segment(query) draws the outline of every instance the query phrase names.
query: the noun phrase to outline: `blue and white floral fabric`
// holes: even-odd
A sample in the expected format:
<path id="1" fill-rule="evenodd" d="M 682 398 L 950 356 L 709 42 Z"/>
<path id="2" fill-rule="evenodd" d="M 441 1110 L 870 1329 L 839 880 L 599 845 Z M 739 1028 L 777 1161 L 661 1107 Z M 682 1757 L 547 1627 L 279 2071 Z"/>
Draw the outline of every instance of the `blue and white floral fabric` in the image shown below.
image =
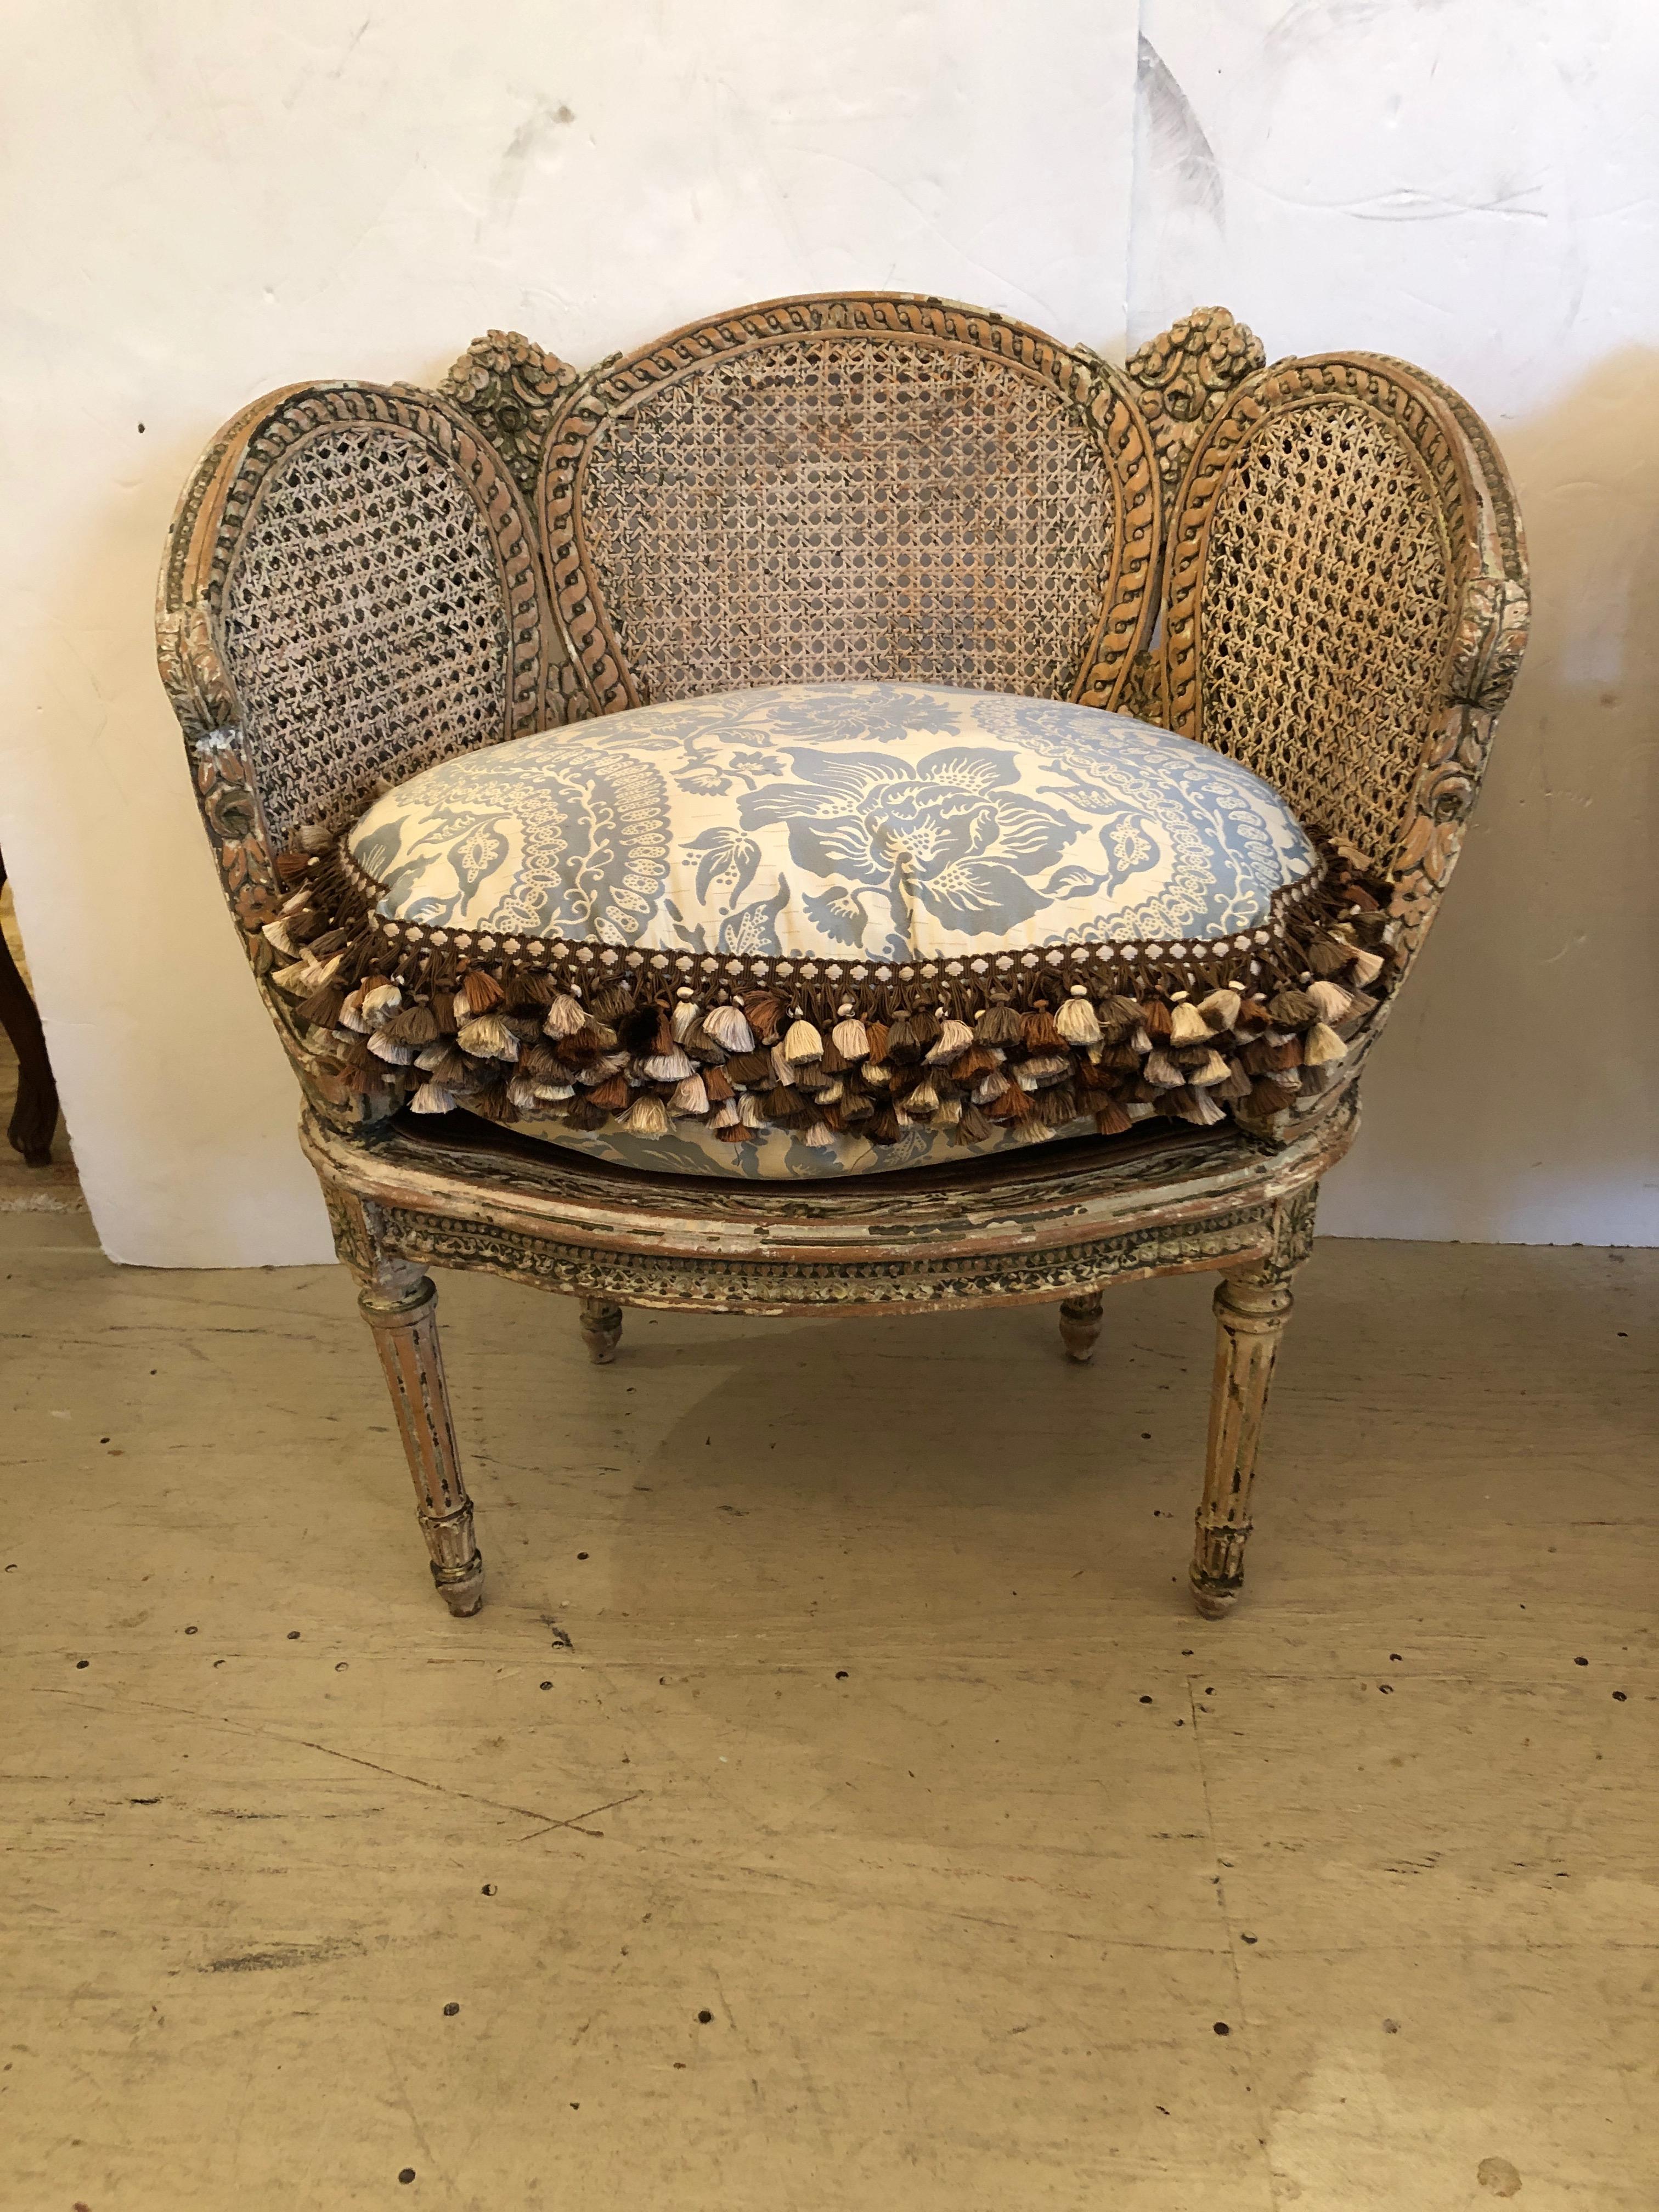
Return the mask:
<path id="1" fill-rule="evenodd" d="M 1314 846 L 1275 791 L 1241 766 L 1188 740 L 1124 716 L 1067 702 L 902 684 L 766 688 L 649 706 L 459 756 L 418 775 L 376 801 L 349 836 L 350 855 L 376 885 L 381 917 L 434 927 L 696 953 L 906 960 L 1072 943 L 1221 939 L 1267 921 L 1274 895 L 1317 869 Z"/>

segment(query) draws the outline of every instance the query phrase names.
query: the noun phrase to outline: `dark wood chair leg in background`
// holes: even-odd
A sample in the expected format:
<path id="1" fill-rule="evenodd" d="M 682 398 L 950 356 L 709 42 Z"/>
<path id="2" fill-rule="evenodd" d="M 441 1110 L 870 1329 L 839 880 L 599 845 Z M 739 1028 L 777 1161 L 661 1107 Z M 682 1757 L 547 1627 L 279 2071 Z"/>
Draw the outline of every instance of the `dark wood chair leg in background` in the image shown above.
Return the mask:
<path id="1" fill-rule="evenodd" d="M 623 1310 L 620 1304 L 597 1297 L 583 1296 L 580 1301 L 580 1326 L 591 1362 L 599 1364 L 610 1364 L 615 1359 L 623 1328 Z"/>
<path id="2" fill-rule="evenodd" d="M 435 1288 L 428 1278 L 411 1269 L 407 1280 L 370 1283 L 359 1291 L 359 1305 L 375 1337 L 416 1494 L 417 1513 L 430 1553 L 433 1579 L 453 1614 L 465 1617 L 477 1613 L 483 1601 L 483 1565 L 474 1538 L 472 1506 L 461 1476 L 438 1336 Z"/>
<path id="3" fill-rule="evenodd" d="M 1091 1360 L 1103 1325 L 1103 1291 L 1099 1288 L 1061 1302 L 1060 1309 L 1060 1334 L 1066 1357 L 1075 1364 L 1087 1364 Z"/>
<path id="4" fill-rule="evenodd" d="M 3 934 L 0 933 L 0 1020 L 18 1060 L 17 1096 L 7 1133 L 9 1143 L 30 1166 L 49 1166 L 59 1114 L 58 1098 L 39 1013 Z M 0 855 L 0 890 L 4 887 L 6 874 L 3 855 Z"/>
<path id="5" fill-rule="evenodd" d="M 1291 1283 L 1310 1246 L 1317 1185 L 1303 1191 L 1278 1213 L 1275 1249 L 1265 1260 L 1224 1275 L 1213 1297 L 1218 1333 L 1203 1500 L 1196 1516 L 1197 1533 L 1189 1577 L 1196 1609 L 1205 1619 L 1221 1620 L 1231 1610 L 1243 1588 L 1244 1549 L 1251 1530 L 1250 1500 L 1262 1423 L 1279 1345 L 1293 1306 Z"/>

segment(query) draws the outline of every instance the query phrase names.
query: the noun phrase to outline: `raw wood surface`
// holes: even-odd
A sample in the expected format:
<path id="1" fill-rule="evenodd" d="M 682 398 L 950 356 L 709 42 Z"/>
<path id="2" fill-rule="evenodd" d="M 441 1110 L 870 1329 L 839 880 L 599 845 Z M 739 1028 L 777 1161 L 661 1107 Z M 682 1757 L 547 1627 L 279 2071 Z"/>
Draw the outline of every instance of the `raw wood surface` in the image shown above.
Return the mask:
<path id="1" fill-rule="evenodd" d="M 1068 1364 L 1042 1308 L 957 1312 L 927 1322 L 631 1312 L 617 1364 L 590 1365 L 570 1308 L 478 1275 L 441 1278 L 446 1331 L 492 1595 L 477 1620 L 450 1621 L 412 1567 L 402 1455 L 344 1269 L 155 1273 L 106 1265 L 82 1217 L 0 1218 L 9 1499 L 0 1577 L 6 1655 L 5 2202 L 24 2212 L 339 2212 L 390 2203 L 471 2212 L 671 2204 L 692 2211 L 1477 2212 L 1510 2167 L 1541 2212 L 1648 2212 L 1651 2203 L 1656 1758 L 1654 1422 L 1659 1255 L 1321 1243 L 1305 1268 L 1263 1457 L 1251 1601 L 1216 1629 L 1191 1616 L 1182 1571 L 1212 1340 L 1206 1285 L 1176 1277 L 1121 1287 L 1091 1366 Z"/>

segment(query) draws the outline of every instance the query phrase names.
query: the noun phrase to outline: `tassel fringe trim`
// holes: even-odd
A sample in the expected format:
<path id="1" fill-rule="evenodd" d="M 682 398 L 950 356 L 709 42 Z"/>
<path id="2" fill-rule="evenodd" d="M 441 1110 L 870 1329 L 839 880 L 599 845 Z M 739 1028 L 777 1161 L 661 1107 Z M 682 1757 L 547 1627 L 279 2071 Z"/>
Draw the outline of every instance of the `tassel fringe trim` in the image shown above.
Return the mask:
<path id="1" fill-rule="evenodd" d="M 436 1115 L 460 1107 L 501 1122 L 534 1114 L 589 1131 L 611 1123 L 637 1135 L 664 1136 L 686 1119 L 735 1144 L 779 1127 L 817 1146 L 847 1133 L 889 1145 L 915 1125 L 945 1131 L 963 1147 L 1007 1132 L 1039 1143 L 1085 1115 L 1107 1135 L 1156 1115 L 1207 1127 L 1233 1115 L 1255 1124 L 1337 1080 L 1398 969 L 1386 885 L 1366 880 L 1331 848 L 1316 874 L 1276 898 L 1270 924 L 1224 941 L 1075 945 L 910 963 L 701 956 L 434 929 L 384 921 L 373 908 L 381 892 L 334 840 L 304 830 L 280 868 L 295 890 L 264 931 L 271 985 L 291 1000 L 313 1048 L 364 1091 L 392 1087 L 417 1113 Z"/>

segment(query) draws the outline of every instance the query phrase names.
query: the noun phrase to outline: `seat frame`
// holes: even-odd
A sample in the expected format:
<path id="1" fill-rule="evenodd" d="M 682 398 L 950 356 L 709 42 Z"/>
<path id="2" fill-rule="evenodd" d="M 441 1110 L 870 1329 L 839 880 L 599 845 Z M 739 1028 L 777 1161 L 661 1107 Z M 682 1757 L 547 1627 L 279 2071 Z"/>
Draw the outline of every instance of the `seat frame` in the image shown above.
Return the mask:
<path id="1" fill-rule="evenodd" d="M 647 376 L 678 369 L 697 348 L 747 345 L 758 329 L 837 328 L 860 317 L 1027 360 L 1074 391 L 1131 459 L 1124 527 L 1170 518 L 1161 550 L 1136 539 L 1129 623 L 1079 681 L 1090 700 L 1200 735 L 1195 577 L 1227 458 L 1278 405 L 1335 393 L 1429 446 L 1461 515 L 1452 620 L 1432 729 L 1387 869 L 1401 970 L 1414 958 L 1448 879 L 1527 634 L 1526 563 L 1512 497 L 1489 435 L 1462 400 L 1403 364 L 1358 354 L 1264 367 L 1261 346 L 1222 310 L 1197 310 L 1115 371 L 1096 356 L 952 303 L 863 294 L 770 303 L 683 332 L 583 378 L 522 337 L 495 332 L 473 344 L 438 394 L 338 383 L 294 387 L 243 410 L 216 440 L 181 500 L 162 573 L 158 629 L 162 672 L 187 738 L 200 808 L 259 984 L 306 1094 L 300 1140 L 323 1186 L 338 1256 L 353 1274 L 385 1368 L 439 1592 L 457 1615 L 478 1610 L 483 1579 L 439 1346 L 433 1267 L 480 1271 L 574 1297 L 592 1358 L 615 1358 L 626 1306 L 769 1316 L 911 1314 L 979 1305 L 1057 1303 L 1064 1355 L 1086 1364 L 1100 1335 L 1105 1287 L 1153 1275 L 1218 1271 L 1217 1351 L 1206 1464 L 1190 1576 L 1197 1610 L 1218 1620 L 1239 1595 L 1258 1446 L 1275 1355 L 1312 1235 L 1320 1179 L 1347 1151 L 1358 1125 L 1358 1078 L 1381 1023 L 1370 1023 L 1334 1082 L 1263 1126 L 1143 1124 L 1127 1136 L 1064 1140 L 946 1167 L 802 1183 L 664 1176 L 537 1146 L 461 1115 L 434 1130 L 397 1110 L 397 1095 L 345 1083 L 269 981 L 272 955 L 261 933 L 285 896 L 262 798 L 260 745 L 246 731 L 222 628 L 220 591 L 250 503 L 250 471 L 339 422 L 403 425 L 469 477 L 492 534 L 512 620 L 499 735 L 634 702 L 635 692 L 595 620 L 592 579 L 548 539 L 568 510 L 572 441 Z M 362 802 L 348 780 L 324 809 L 337 827 Z M 538 561 L 528 495 L 540 483 L 544 537 Z"/>

